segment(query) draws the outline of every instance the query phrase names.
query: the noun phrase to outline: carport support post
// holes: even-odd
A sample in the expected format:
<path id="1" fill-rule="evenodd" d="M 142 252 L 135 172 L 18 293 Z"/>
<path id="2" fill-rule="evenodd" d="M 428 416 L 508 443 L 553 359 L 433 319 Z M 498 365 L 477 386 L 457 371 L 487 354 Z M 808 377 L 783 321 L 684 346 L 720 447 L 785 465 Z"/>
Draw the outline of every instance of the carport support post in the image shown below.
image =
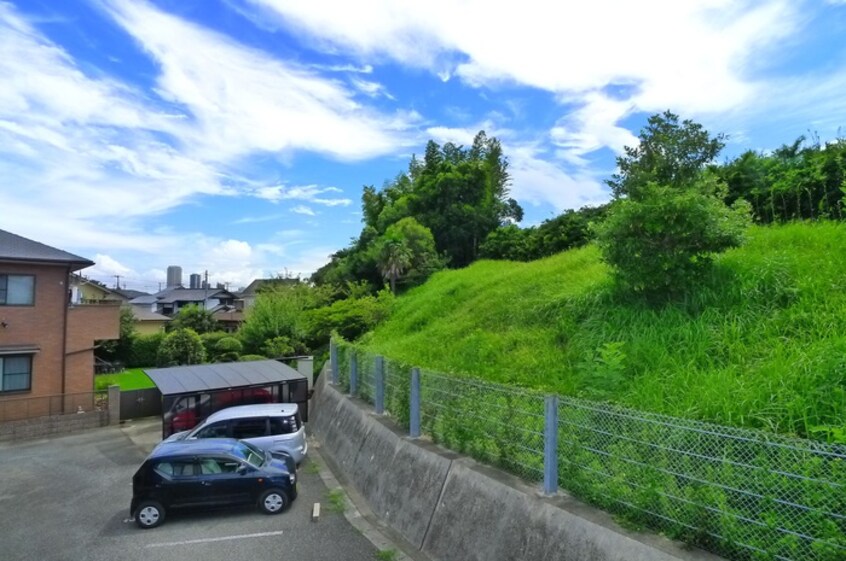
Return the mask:
<path id="1" fill-rule="evenodd" d="M 384 378 L 384 358 L 380 355 L 375 356 L 375 385 L 374 408 L 376 414 L 381 415 L 384 413 L 384 387 L 385 383 Z"/>
<path id="2" fill-rule="evenodd" d="M 545 495 L 550 496 L 556 494 L 558 488 L 558 397 L 553 395 L 549 395 L 545 397 L 544 407 L 545 405 L 544 448 L 544 486 L 543 491 Z"/>
<path id="3" fill-rule="evenodd" d="M 411 371 L 410 403 L 409 434 L 410 438 L 419 438 L 421 433 L 421 421 L 420 376 L 420 369 L 415 367 Z"/>
<path id="4" fill-rule="evenodd" d="M 339 381 L 338 351 L 336 342 L 333 339 L 330 343 L 330 366 L 332 371 L 331 382 L 333 385 L 337 385 Z"/>
<path id="5" fill-rule="evenodd" d="M 357 392 L 358 364 L 356 352 L 354 351 L 350 353 L 350 364 L 349 385 L 350 383 L 349 393 L 351 396 L 355 396 Z"/>

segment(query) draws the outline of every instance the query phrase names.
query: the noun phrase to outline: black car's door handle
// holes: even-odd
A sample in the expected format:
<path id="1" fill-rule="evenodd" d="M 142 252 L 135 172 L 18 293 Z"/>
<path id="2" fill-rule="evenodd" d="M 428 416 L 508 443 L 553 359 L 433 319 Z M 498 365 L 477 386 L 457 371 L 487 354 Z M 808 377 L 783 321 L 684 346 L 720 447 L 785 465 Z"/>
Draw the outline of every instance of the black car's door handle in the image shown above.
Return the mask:
<path id="1" fill-rule="evenodd" d="M 210 486 L 211 484 L 211 482 L 207 481 L 201 481 L 201 484 L 206 486 Z"/>

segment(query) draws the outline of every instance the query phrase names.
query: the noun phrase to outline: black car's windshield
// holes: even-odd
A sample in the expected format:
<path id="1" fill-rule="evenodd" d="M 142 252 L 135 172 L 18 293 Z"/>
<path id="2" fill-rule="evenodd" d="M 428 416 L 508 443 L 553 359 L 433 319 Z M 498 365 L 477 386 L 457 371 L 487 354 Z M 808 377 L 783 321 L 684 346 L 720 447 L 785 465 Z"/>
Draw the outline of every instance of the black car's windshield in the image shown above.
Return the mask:
<path id="1" fill-rule="evenodd" d="M 266 459 L 264 452 L 257 448 L 244 442 L 240 442 L 233 448 L 233 453 L 238 457 L 255 467 L 260 467 L 265 463 Z"/>

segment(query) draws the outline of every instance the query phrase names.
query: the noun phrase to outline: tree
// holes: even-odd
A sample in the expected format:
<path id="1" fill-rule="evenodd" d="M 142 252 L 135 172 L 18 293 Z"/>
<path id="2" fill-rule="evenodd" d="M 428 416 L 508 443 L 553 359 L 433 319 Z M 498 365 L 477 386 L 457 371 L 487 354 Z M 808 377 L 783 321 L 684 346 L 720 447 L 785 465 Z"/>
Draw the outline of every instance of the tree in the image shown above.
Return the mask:
<path id="1" fill-rule="evenodd" d="M 315 283 L 342 286 L 350 282 L 366 281 L 375 288 L 383 283 L 382 252 L 387 237 L 395 237 L 391 229 L 412 219 L 431 234 L 435 250 L 424 252 L 438 258 L 428 258 L 426 266 L 421 266 L 420 254 L 407 236 L 403 235 L 413 254 L 412 263 L 405 268 L 404 282 L 412 284 L 424 279 L 430 273 L 445 266 L 464 267 L 478 258 L 480 245 L 492 231 L 503 225 L 521 221 L 523 216 L 522 207 L 513 199 L 508 197 L 510 180 L 507 161 L 499 141 L 480 131 L 469 149 L 449 142 L 441 146 L 432 140 L 427 143 L 422 161 L 413 156 L 406 171 L 387 181 L 379 192 L 371 185 L 364 186 L 362 196 L 362 216 L 364 225 L 358 238 L 352 240 L 350 246 L 332 255 L 329 263 L 315 272 L 311 279 Z"/>
<path id="2" fill-rule="evenodd" d="M 169 325 L 170 330 L 188 328 L 199 334 L 214 332 L 219 328 L 218 323 L 213 317 L 213 313 L 201 306 L 196 304 L 190 304 L 180 309 Z"/>
<path id="3" fill-rule="evenodd" d="M 287 285 L 278 285 L 259 292 L 253 305 L 247 310 L 245 320 L 238 333 L 246 352 L 268 355 L 264 351 L 267 341 L 282 337 L 286 338 L 290 346 L 298 348 L 302 346 L 307 334 L 304 321 L 304 311 L 317 306 L 328 304 L 327 296 L 320 290 L 303 283 Z"/>
<path id="4" fill-rule="evenodd" d="M 405 285 L 414 285 L 422 282 L 434 272 L 441 269 L 445 266 L 445 262 L 437 253 L 434 238 L 429 228 L 422 225 L 413 217 L 406 217 L 389 226 L 381 240 L 384 245 L 385 239 L 401 240 L 410 253 L 410 262 L 401 274 Z"/>
<path id="5" fill-rule="evenodd" d="M 706 164 L 713 162 L 724 146 L 725 135 L 721 134 L 712 137 L 702 125 L 686 119 L 680 125 L 678 116 L 669 111 L 659 114 L 649 117 L 647 126 L 640 133 L 638 147 L 624 147 L 625 155 L 616 159 L 618 170 L 607 183 L 611 188 L 615 199 L 627 196 L 636 196 L 639 189 L 644 188 L 650 183 L 679 188 L 685 188 L 700 175 Z"/>
<path id="6" fill-rule="evenodd" d="M 119 339 L 104 341 L 94 350 L 97 357 L 112 363 L 120 363 L 127 366 L 132 360 L 132 351 L 135 340 L 138 335 L 135 325 L 135 318 L 131 308 L 127 306 L 120 307 L 119 328 Z"/>
<path id="7" fill-rule="evenodd" d="M 158 349 L 157 362 L 157 366 L 175 366 L 182 365 L 199 364 L 205 361 L 206 356 L 204 347 L 199 335 L 191 329 L 185 328 L 181 328 L 173 331 L 165 337 Z"/>
<path id="8" fill-rule="evenodd" d="M 607 219 L 596 227 L 598 241 L 604 260 L 614 268 L 617 279 L 634 291 L 651 296 L 666 296 L 683 290 L 688 284 L 697 280 L 710 264 L 713 254 L 740 245 L 744 231 L 749 222 L 749 204 L 740 198 L 730 209 L 723 201 L 727 188 L 713 173 L 705 171 L 705 167 L 717 154 L 722 144 L 722 135 L 712 138 L 700 125 L 686 120 L 679 126 L 677 117 L 670 112 L 650 117 L 649 124 L 640 134 L 641 145 L 637 148 L 626 147 L 626 156 L 618 159 L 619 172 L 610 183 L 615 190 L 615 199 Z"/>
<path id="9" fill-rule="evenodd" d="M 411 250 L 406 244 L 404 240 L 398 237 L 388 237 L 382 243 L 379 255 L 379 267 L 384 278 L 389 281 L 392 293 L 396 294 L 396 282 L 403 272 L 411 266 L 413 254 Z"/>
<path id="10" fill-rule="evenodd" d="M 513 224 L 508 224 L 497 229 L 489 234 L 480 248 L 480 254 L 481 258 L 520 261 L 528 261 L 536 257 L 533 253 L 532 249 L 535 244 L 536 232 L 535 228 L 522 229 Z"/>

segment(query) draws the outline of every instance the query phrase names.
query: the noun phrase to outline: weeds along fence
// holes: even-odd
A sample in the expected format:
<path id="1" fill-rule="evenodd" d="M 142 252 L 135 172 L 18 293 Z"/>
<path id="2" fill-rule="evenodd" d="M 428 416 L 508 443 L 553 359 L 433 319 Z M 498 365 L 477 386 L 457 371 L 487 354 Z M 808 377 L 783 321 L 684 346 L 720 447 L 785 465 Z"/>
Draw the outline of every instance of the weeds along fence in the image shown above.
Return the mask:
<path id="1" fill-rule="evenodd" d="M 735 560 L 846 561 L 846 447 L 635 411 L 607 404 L 550 395 L 466 377 L 422 370 L 366 352 L 344 341 L 333 340 L 331 355 L 333 382 L 338 389 L 373 404 L 375 413 L 389 415 L 414 436 L 424 435 L 439 444 L 510 472 L 530 482 L 542 483 L 545 492 L 554 494 L 559 487 L 628 521 Z"/>

